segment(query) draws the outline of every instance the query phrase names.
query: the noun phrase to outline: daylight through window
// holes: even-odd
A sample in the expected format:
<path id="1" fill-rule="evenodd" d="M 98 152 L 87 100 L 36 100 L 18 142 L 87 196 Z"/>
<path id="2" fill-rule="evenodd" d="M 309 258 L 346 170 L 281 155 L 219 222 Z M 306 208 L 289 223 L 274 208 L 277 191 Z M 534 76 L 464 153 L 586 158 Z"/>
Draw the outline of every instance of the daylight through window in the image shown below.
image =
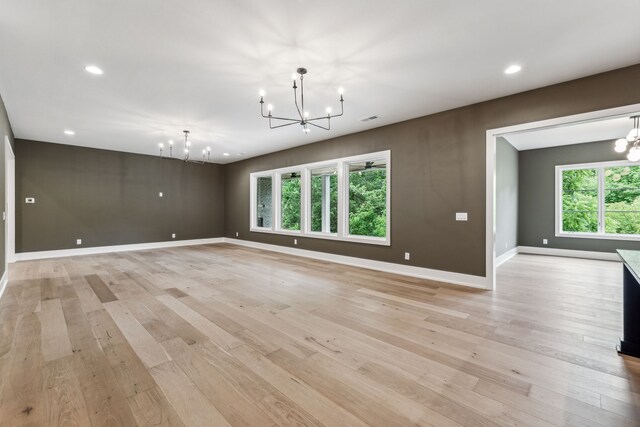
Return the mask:
<path id="1" fill-rule="evenodd" d="M 386 245 L 390 245 L 390 152 L 386 151 L 267 171 L 251 174 L 251 231 L 294 235 Z"/>
<path id="2" fill-rule="evenodd" d="M 640 239 L 640 166 L 625 161 L 583 165 L 561 166 L 557 167 L 559 201 L 558 206 L 557 234 L 562 236 L 631 239 Z"/>

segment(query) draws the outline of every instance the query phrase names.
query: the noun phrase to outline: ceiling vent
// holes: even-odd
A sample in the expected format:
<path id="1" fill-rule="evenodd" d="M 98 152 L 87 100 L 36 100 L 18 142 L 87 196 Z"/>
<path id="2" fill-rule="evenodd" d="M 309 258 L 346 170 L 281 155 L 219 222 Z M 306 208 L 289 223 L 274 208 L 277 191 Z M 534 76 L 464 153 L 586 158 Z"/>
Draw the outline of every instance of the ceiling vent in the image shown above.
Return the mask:
<path id="1" fill-rule="evenodd" d="M 373 115 L 359 120 L 362 122 L 366 122 L 378 119 L 378 117 L 377 115 Z"/>

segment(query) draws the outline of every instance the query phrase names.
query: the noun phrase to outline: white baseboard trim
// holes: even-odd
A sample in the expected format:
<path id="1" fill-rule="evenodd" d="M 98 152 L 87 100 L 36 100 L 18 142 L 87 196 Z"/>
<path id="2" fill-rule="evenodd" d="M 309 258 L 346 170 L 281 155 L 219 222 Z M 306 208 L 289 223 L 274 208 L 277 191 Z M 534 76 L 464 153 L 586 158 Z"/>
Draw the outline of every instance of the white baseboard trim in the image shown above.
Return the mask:
<path id="1" fill-rule="evenodd" d="M 20 253 L 15 253 L 15 261 L 37 260 L 41 259 L 65 257 L 99 254 L 128 251 L 132 251 L 154 249 L 162 248 L 208 244 L 216 244 L 225 242 L 223 237 L 215 238 L 184 240 L 145 243 L 137 244 L 106 246 L 45 251 Z"/>
<path id="2" fill-rule="evenodd" d="M 0 280 L 0 299 L 1 299 L 6 288 L 8 283 L 8 268 L 4 273 L 1 279 Z"/>
<path id="3" fill-rule="evenodd" d="M 574 250 L 551 248 L 534 247 L 524 246 L 518 246 L 518 253 L 565 257 L 590 259 L 612 261 L 621 261 L 617 253 L 603 252 L 592 251 Z"/>
<path id="4" fill-rule="evenodd" d="M 358 267 L 424 279 L 431 280 L 480 289 L 487 289 L 487 278 L 482 276 L 477 276 L 425 268 L 359 258 L 328 253 L 281 246 L 261 243 L 251 241 L 225 238 L 225 242 L 231 244 L 282 253 Z"/>
<path id="5" fill-rule="evenodd" d="M 497 257 L 495 261 L 496 268 L 498 267 L 519 253 L 519 249 L 520 248 L 516 247 L 513 248 Z"/>
<path id="6" fill-rule="evenodd" d="M 121 252 L 196 245 L 225 243 L 299 256 L 363 268 L 442 282 L 479 289 L 488 289 L 490 285 L 485 277 L 385 262 L 289 247 L 236 239 L 219 237 L 215 238 L 171 241 L 96 247 L 22 253 L 15 254 L 15 261 L 22 261 L 64 257 Z M 619 256 L 615 253 L 521 246 L 517 246 L 496 258 L 496 268 L 519 253 L 613 261 L 620 261 Z M 0 282 L 0 298 L 8 282 L 8 275 L 6 271 Z"/>

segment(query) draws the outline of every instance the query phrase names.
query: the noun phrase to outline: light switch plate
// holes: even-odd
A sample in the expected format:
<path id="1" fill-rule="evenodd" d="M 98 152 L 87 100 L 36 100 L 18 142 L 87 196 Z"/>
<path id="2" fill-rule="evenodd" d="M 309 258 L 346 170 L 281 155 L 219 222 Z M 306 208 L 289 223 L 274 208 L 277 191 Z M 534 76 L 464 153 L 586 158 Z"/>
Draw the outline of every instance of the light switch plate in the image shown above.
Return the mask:
<path id="1" fill-rule="evenodd" d="M 176 234 L 174 233 L 173 232 L 171 237 L 174 238 L 176 237 Z"/>
<path id="2" fill-rule="evenodd" d="M 410 254 L 409 252 L 405 252 L 404 259 L 406 260 L 410 260 Z"/>
<path id="3" fill-rule="evenodd" d="M 27 197 L 26 199 L 25 197 L 25 203 L 30 204 L 34 204 L 35 202 L 35 198 L 31 197 Z"/>
<path id="4" fill-rule="evenodd" d="M 82 243 L 82 239 L 77 239 L 76 243 L 78 244 L 76 245 L 81 245 Z"/>
<path id="5" fill-rule="evenodd" d="M 456 221 L 467 221 L 468 219 L 468 214 L 465 212 L 456 212 Z"/>

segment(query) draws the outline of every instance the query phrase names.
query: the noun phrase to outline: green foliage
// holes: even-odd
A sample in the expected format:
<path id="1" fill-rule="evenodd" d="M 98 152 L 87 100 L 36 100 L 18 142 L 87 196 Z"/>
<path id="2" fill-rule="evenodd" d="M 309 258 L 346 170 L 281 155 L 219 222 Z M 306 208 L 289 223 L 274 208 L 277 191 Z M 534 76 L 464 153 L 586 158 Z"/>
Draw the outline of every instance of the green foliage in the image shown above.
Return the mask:
<path id="1" fill-rule="evenodd" d="M 572 195 L 563 195 L 563 231 L 576 232 L 598 232 L 598 220 L 597 199 L 594 206 L 594 196 L 579 193 L 575 193 Z"/>
<path id="2" fill-rule="evenodd" d="M 373 169 L 360 172 L 350 173 L 349 184 L 349 232 L 353 235 L 384 237 L 386 236 L 386 170 Z"/>
<path id="3" fill-rule="evenodd" d="M 349 233 L 353 235 L 380 237 L 386 237 L 386 170 L 374 169 L 350 173 L 349 182 Z M 281 208 L 282 214 L 281 225 L 284 230 L 300 230 L 301 206 L 300 178 L 283 178 L 281 186 Z M 311 178 L 311 231 L 322 231 L 322 177 L 316 176 Z M 337 222 L 338 214 L 337 210 L 338 188 L 337 176 L 331 175 L 330 180 L 330 232 L 337 232 Z"/>
<path id="4" fill-rule="evenodd" d="M 317 232 L 322 232 L 322 184 L 323 176 L 313 176 L 311 180 L 311 230 Z M 337 186 L 338 184 L 337 175 L 329 175 L 330 187 L 330 218 L 330 232 L 335 233 L 337 232 L 337 220 L 338 216 L 337 209 L 338 191 Z"/>
<path id="5" fill-rule="evenodd" d="M 283 177 L 281 187 L 282 192 L 281 197 L 281 210 L 282 214 L 281 225 L 282 229 L 291 230 L 301 230 L 301 182 L 300 178 L 292 178 L 284 179 Z"/>
<path id="6" fill-rule="evenodd" d="M 563 231 L 576 232 L 597 232 L 598 228 L 597 171 L 594 169 L 578 169 L 578 170 L 563 171 L 563 196 L 562 200 L 563 206 Z"/>
<path id="7" fill-rule="evenodd" d="M 605 171 L 605 186 L 606 190 L 605 199 L 605 204 L 612 204 L 620 202 L 631 204 L 638 198 L 640 187 L 640 167 L 625 167 L 607 168 Z"/>
<path id="8" fill-rule="evenodd" d="M 633 166 L 629 167 L 604 168 L 605 200 L 605 234 L 640 234 L 640 166 Z M 596 169 L 563 171 L 563 230 L 573 232 L 598 232 L 598 177 Z"/>
<path id="9" fill-rule="evenodd" d="M 640 234 L 640 225 L 639 214 L 636 212 L 606 212 L 605 217 L 605 232 L 609 234 Z M 636 209 L 640 210 L 640 202 L 636 199 L 633 205 Z M 618 205 L 613 207 L 614 208 L 622 207 Z M 623 207 L 629 207 L 627 205 Z"/>

